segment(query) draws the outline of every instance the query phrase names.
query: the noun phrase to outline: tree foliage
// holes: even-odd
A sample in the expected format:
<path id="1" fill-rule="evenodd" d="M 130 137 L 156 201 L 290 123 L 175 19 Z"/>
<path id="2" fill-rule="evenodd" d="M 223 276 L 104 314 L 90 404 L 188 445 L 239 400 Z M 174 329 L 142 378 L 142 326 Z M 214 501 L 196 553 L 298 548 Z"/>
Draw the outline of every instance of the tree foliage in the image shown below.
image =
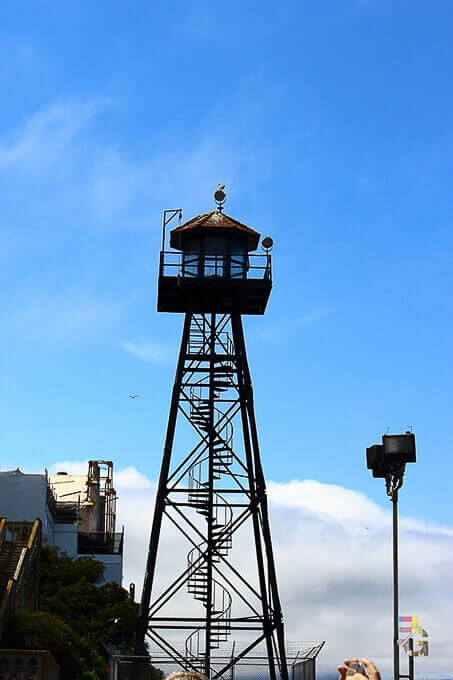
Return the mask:
<path id="1" fill-rule="evenodd" d="M 60 553 L 57 548 L 44 547 L 41 553 L 39 610 L 35 612 L 21 610 L 16 613 L 9 631 L 9 645 L 16 648 L 49 649 L 61 668 L 62 677 L 66 680 L 98 680 L 105 677 L 105 661 L 101 652 L 101 641 L 120 646 L 131 652 L 138 614 L 138 605 L 130 601 L 128 592 L 115 583 L 100 584 L 104 570 L 103 564 L 89 557 L 71 559 L 64 553 Z M 163 675 L 157 672 L 155 680 Z"/>

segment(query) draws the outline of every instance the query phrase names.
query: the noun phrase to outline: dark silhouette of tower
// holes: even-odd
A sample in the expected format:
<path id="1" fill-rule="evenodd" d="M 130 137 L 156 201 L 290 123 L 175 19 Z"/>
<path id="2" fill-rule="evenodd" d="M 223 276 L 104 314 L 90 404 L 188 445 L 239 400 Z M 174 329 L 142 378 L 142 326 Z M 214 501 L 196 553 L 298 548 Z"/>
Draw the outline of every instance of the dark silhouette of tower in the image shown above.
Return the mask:
<path id="1" fill-rule="evenodd" d="M 277 584 L 269 524 L 265 482 L 260 456 L 252 387 L 241 318 L 242 314 L 264 314 L 272 286 L 270 249 L 273 241 L 268 237 L 263 240 L 264 254 L 254 254 L 261 236 L 255 230 L 223 213 L 224 188 L 221 184 L 215 195 L 218 206 L 216 210 L 193 218 L 169 232 L 172 251 L 165 251 L 165 226 L 182 211 L 165 211 L 158 291 L 158 311 L 186 314 L 172 395 L 162 463 L 157 491 L 134 655 L 146 655 L 145 636 L 180 667 L 200 671 L 212 678 L 230 677 L 230 670 L 264 643 L 270 680 L 288 678 L 282 615 Z M 186 544 L 171 555 L 173 571 L 167 566 L 159 567 L 159 544 L 164 534 L 164 526 L 172 527 Z M 222 661 L 221 649 L 232 635 L 241 639 L 238 650 Z M 175 644 L 175 638 L 184 634 L 184 644 Z M 182 444 L 177 442 L 177 433 L 182 428 Z"/>

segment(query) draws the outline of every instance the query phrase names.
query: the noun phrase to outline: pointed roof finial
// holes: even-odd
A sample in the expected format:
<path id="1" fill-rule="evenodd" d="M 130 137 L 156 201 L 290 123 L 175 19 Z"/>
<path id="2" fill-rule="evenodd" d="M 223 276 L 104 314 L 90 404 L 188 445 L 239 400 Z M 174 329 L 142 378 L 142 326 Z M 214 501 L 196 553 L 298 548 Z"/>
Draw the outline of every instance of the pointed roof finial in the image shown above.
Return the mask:
<path id="1" fill-rule="evenodd" d="M 216 190 L 214 194 L 214 198 L 217 204 L 217 208 L 219 212 L 222 212 L 223 208 L 226 198 L 225 188 L 225 184 L 218 184 Z"/>

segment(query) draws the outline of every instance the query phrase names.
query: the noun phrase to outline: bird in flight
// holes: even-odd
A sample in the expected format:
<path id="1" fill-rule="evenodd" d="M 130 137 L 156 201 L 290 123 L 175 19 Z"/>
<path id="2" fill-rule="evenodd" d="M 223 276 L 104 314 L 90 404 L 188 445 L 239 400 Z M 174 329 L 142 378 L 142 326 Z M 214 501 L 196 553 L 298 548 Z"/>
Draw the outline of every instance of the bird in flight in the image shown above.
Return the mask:
<path id="1" fill-rule="evenodd" d="M 128 396 L 132 399 L 135 399 L 140 397 L 140 395 L 136 394 L 131 394 Z"/>

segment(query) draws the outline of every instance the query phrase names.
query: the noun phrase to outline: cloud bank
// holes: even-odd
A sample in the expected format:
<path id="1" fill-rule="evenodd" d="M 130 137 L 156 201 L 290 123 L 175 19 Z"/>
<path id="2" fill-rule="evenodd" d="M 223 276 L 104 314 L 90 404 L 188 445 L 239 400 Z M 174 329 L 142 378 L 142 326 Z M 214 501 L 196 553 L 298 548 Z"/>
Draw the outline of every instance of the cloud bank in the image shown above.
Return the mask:
<path id="1" fill-rule="evenodd" d="M 288 483 L 268 481 L 269 508 L 275 560 L 288 642 L 327 640 L 317 665 L 321 673 L 332 673 L 344 657 L 367 656 L 375 661 L 385 677 L 391 677 L 392 663 L 392 534 L 391 509 L 379 506 L 361 493 L 338 485 L 327 484 L 314 480 L 293 480 Z M 452 678 L 453 654 L 451 647 L 451 612 L 453 604 L 453 527 L 437 525 L 401 515 L 399 536 L 400 554 L 400 615 L 419 615 L 420 624 L 430 633 L 430 656 L 416 659 L 416 677 Z M 156 484 L 132 465 L 115 471 L 114 483 L 119 496 L 117 526 L 125 529 L 123 585 L 127 589 L 132 581 L 136 584 L 137 598 L 141 592 L 153 512 Z M 187 546 L 169 523 L 163 523 L 157 571 L 167 575 L 179 573 L 185 565 Z M 235 565 L 253 584 L 256 575 L 253 563 L 253 548 L 250 536 L 238 532 L 233 546 Z M 51 466 L 50 472 L 62 470 L 75 474 L 86 474 L 87 461 L 62 461 Z M 182 614 L 194 604 L 182 595 L 176 602 Z M 406 656 L 401 654 L 401 673 L 405 672 Z M 156 593 L 161 584 L 156 578 Z"/>
<path id="2" fill-rule="evenodd" d="M 382 508 L 357 491 L 313 480 L 293 480 L 288 483 L 268 482 L 268 489 L 274 550 L 288 641 L 327 640 L 319 661 L 319 671 L 331 672 L 345 656 L 370 656 L 386 675 L 391 672 L 392 632 L 391 508 Z M 430 636 L 430 657 L 417 659 L 416 666 L 417 674 L 442 676 L 449 672 L 453 659 L 450 641 L 450 614 L 453 603 L 452 575 L 453 547 L 453 527 L 432 525 L 409 517 L 400 517 L 400 611 L 403 616 L 417 614 Z M 116 472 L 115 483 L 120 498 L 118 523 L 125 526 L 124 587 L 133 581 L 141 591 L 154 503 L 155 483 L 131 466 Z M 160 549 L 161 568 L 168 571 L 183 566 L 187 548 L 168 524 L 163 527 Z M 247 557 L 253 553 L 249 538 L 238 534 L 236 554 L 240 556 L 242 570 L 254 580 L 253 561 Z M 52 468 L 76 472 L 86 470 L 85 463 L 58 463 Z M 402 669 L 407 660 L 402 657 Z M 181 598 L 181 611 L 185 608 Z"/>

